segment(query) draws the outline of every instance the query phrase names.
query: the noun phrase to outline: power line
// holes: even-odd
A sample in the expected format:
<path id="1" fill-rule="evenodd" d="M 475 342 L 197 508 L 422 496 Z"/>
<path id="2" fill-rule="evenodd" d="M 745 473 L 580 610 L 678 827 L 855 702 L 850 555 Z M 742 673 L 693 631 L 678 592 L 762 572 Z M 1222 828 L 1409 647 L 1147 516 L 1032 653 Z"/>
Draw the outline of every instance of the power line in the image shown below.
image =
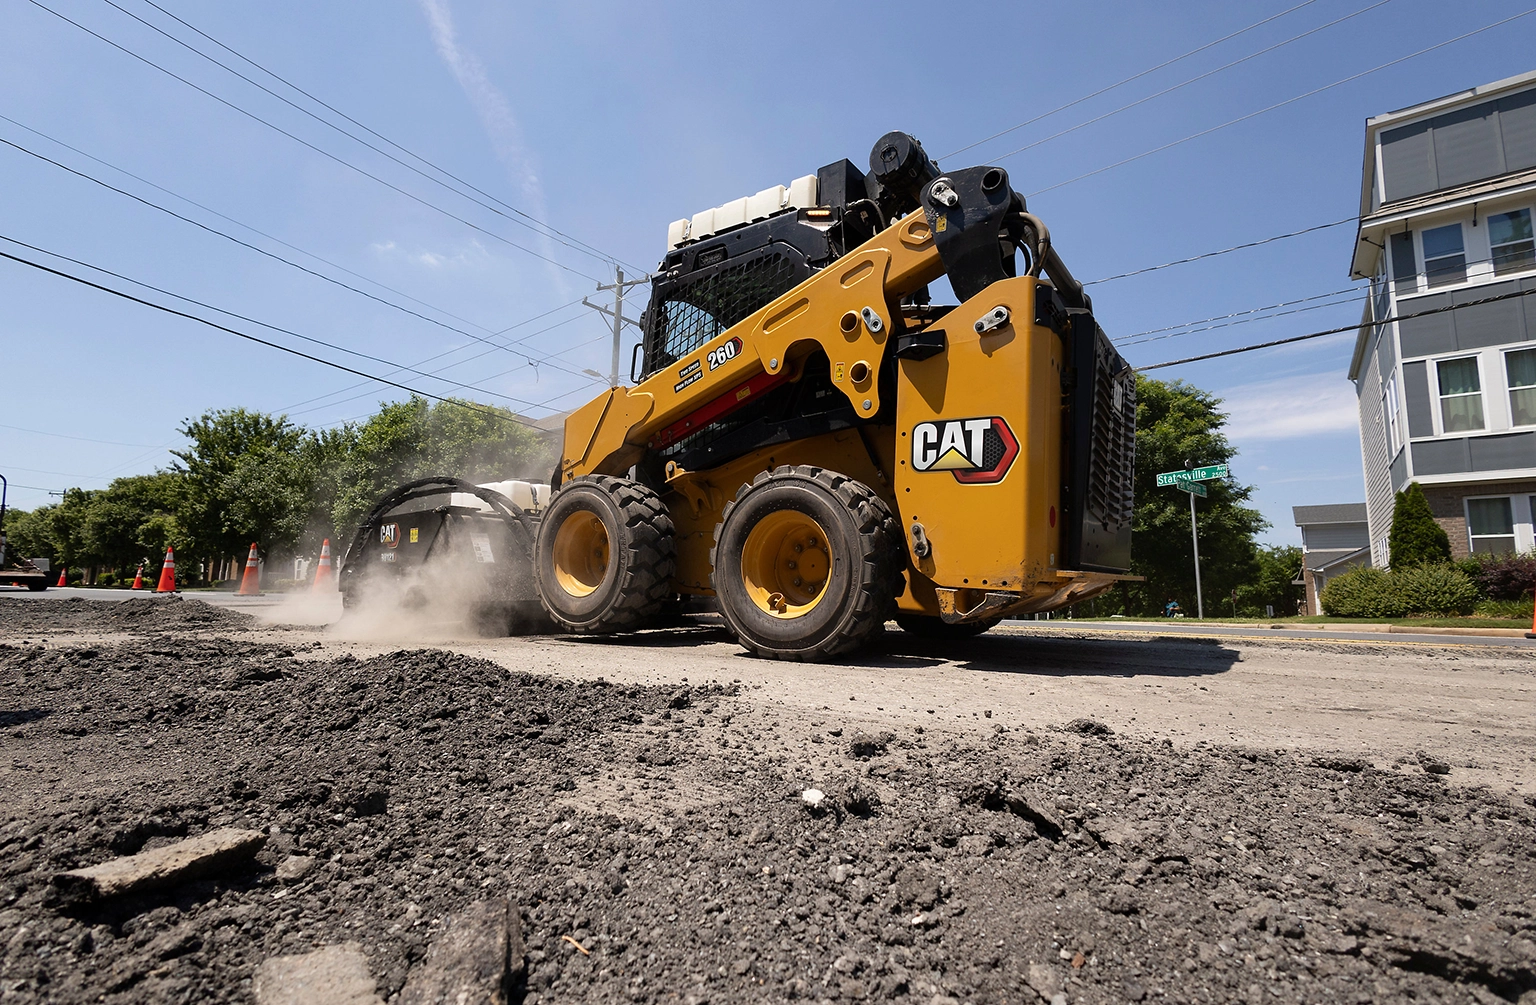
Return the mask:
<path id="1" fill-rule="evenodd" d="M 1535 13 L 1536 8 L 1530 8 L 1520 13 L 1379 65 L 1238 117 L 1083 174 L 1029 193 L 1031 198 L 1125 165 L 1266 113 L 1369 75 Z"/>
<path id="2" fill-rule="evenodd" d="M 1340 220 L 1312 226 L 1299 230 L 1237 245 L 1226 248 L 1098 279 L 1086 282 L 1085 287 L 1131 277 L 1238 251 L 1343 225 L 1358 222 L 1358 217 L 1351 216 Z"/>
<path id="3" fill-rule="evenodd" d="M 465 390 L 474 390 L 532 407 L 532 402 L 486 389 L 477 385 L 468 384 L 405 367 L 392 361 L 265 322 L 185 296 L 101 267 L 0 234 L 1 240 L 111 276 L 166 296 L 292 337 L 350 355 L 442 381 Z"/>
<path id="4" fill-rule="evenodd" d="M 148 448 L 152 445 L 88 438 L 10 425 L 0 424 L 0 429 L 4 429 L 45 436 L 95 444 L 143 448 Z"/>
<path id="5" fill-rule="evenodd" d="M 27 0 L 32 4 L 107 44 L 237 112 L 271 129 L 334 162 L 350 169 L 422 205 L 475 230 L 565 271 L 597 283 L 596 278 L 522 245 L 457 215 L 293 134 L 269 121 L 214 93 L 45 5 L 38 0 Z"/>
<path id="6" fill-rule="evenodd" d="M 1309 5 L 1317 0 L 1306 0 L 1300 3 L 1210 42 L 1078 98 L 996 133 L 941 156 L 942 161 L 1025 127 L 1127 84 L 1199 53 Z"/>
<path id="7" fill-rule="evenodd" d="M 1391 315 L 1373 322 L 1358 322 L 1351 325 L 1225 350 L 1134 368 L 1137 372 L 1141 372 L 1254 351 L 1356 330 L 1368 324 L 1379 325 L 1443 313 L 1504 301 L 1536 294 L 1536 288 L 1533 288 L 1425 310 L 1402 315 Z"/>
<path id="8" fill-rule="evenodd" d="M 411 295 L 399 289 L 357 272 L 259 229 L 134 173 L 10 117 L 0 114 L 0 120 L 8 123 L 96 163 L 257 235 L 344 273 L 446 316 L 489 332 L 488 328 Z"/>
<path id="9" fill-rule="evenodd" d="M 315 120 L 435 184 L 547 239 L 555 239 L 564 246 L 606 262 L 616 261 L 613 257 L 568 235 L 495 197 L 476 189 L 447 171 L 392 141 L 312 95 L 149 0 L 148 4 L 187 28 L 290 88 L 440 173 L 502 205 L 517 216 L 511 216 L 497 207 L 474 198 L 352 133 L 260 83 L 111 0 L 102 0 L 110 6 L 168 39 Z M 545 228 L 549 233 L 537 229 L 533 224 Z"/>
<path id="10" fill-rule="evenodd" d="M 1280 317 L 1363 302 L 1367 297 L 1354 290 L 1344 291 L 1354 295 L 1346 299 L 1276 311 L 1256 317 L 1246 317 L 1203 326 L 1187 327 L 1183 330 L 1169 330 L 1164 333 L 1145 337 L 1128 337 L 1114 342 L 1117 348 L 1163 340 L 1250 323 L 1265 321 Z M 1260 308 L 1253 311 L 1240 313 L 1254 313 L 1272 308 Z M 1330 293 L 1329 297 L 1338 296 Z"/>
<path id="11" fill-rule="evenodd" d="M 494 342 L 468 331 L 400 305 L 329 276 L 157 203 L 11 141 L 0 137 L 0 143 L 154 209 L 305 273 L 399 311 L 477 341 L 532 360 L 529 354 Z M 578 375 L 573 371 L 566 370 L 573 375 Z"/>
<path id="12" fill-rule="evenodd" d="M 1210 70 L 1086 120 L 1050 135 L 1033 141 L 997 157 L 997 161 L 1008 158 L 1096 123 L 1229 69 L 1351 19 L 1387 3 L 1392 0 L 1377 0 L 1372 3 L 1351 13 L 1301 33 Z"/>
<path id="13" fill-rule="evenodd" d="M 369 382 L 365 381 L 360 383 L 355 384 L 330 392 L 313 397 L 294 404 L 277 409 L 278 412 L 286 413 L 303 405 L 307 405 L 340 394 L 344 394 L 348 392 L 367 385 Z M 478 354 L 429 372 L 434 376 L 454 367 L 466 364 L 490 354 L 493 350 L 485 350 Z M 412 367 L 419 367 L 461 350 L 466 346 L 458 346 L 430 356 L 411 364 Z M 584 314 L 580 314 L 534 333 L 527 336 L 524 340 L 530 339 L 546 332 L 586 317 Z M 561 308 L 557 308 L 535 317 L 541 317 L 558 310 L 572 306 L 580 301 L 576 301 L 571 303 L 566 304 Z M 393 377 L 396 373 L 404 371 L 395 371 L 389 375 Z M 342 401 L 356 400 L 354 398 L 349 398 Z"/>
<path id="14" fill-rule="evenodd" d="M 0 250 L 0 257 L 161 312 L 186 319 L 270 348 L 443 403 L 482 413 L 529 428 L 538 429 L 535 425 L 514 415 L 470 402 L 449 398 L 419 389 L 256 336 L 202 317 L 116 289 L 24 257 Z M 85 267 L 107 272 L 94 266 Z M 380 360 L 391 366 L 399 365 Z"/>
<path id="15" fill-rule="evenodd" d="M 1358 287 L 1351 287 L 1346 289 L 1277 303 L 1260 307 L 1246 309 L 1226 314 L 1143 331 L 1122 336 L 1123 339 L 1132 339 L 1154 334 L 1188 328 L 1193 325 L 1204 324 L 1294 305 L 1356 292 Z"/>

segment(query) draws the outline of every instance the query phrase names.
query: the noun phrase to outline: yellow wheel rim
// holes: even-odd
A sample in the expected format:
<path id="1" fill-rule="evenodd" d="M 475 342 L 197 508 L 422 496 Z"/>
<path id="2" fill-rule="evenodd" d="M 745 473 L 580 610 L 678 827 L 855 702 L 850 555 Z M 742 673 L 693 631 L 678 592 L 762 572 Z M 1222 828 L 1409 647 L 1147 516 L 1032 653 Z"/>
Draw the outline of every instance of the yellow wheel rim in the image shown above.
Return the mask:
<path id="1" fill-rule="evenodd" d="M 555 536 L 552 553 L 552 561 L 555 578 L 560 587 L 570 595 L 580 597 L 588 596 L 601 586 L 607 574 L 610 555 L 610 544 L 607 532 L 600 518 L 590 511 L 581 510 L 572 513 L 564 519 Z"/>
<path id="2" fill-rule="evenodd" d="M 762 611 L 778 618 L 797 618 L 814 609 L 824 596 L 832 567 L 826 532 L 814 519 L 800 512 L 783 510 L 769 514 L 758 522 L 749 533 L 743 546 L 741 561 L 742 578 L 748 597 Z"/>

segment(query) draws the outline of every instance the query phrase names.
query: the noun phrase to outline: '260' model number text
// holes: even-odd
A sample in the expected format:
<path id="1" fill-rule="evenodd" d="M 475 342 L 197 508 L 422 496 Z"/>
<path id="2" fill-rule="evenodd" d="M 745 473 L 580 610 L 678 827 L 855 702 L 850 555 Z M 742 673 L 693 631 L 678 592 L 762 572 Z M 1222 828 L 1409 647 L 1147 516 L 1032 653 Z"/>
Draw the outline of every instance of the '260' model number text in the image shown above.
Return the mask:
<path id="1" fill-rule="evenodd" d="M 737 357 L 742 348 L 741 338 L 733 337 L 732 339 L 707 354 L 707 361 L 708 369 L 712 371 Z"/>

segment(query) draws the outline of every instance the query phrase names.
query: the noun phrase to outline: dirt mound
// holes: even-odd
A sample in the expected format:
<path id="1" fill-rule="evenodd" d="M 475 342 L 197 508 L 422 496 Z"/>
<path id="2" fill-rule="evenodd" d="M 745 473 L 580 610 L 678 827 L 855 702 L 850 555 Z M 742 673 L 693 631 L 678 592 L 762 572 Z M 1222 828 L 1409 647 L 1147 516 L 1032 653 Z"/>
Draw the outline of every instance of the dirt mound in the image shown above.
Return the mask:
<path id="1" fill-rule="evenodd" d="M 1512 1000 L 1536 987 L 1536 922 L 1530 909 L 1536 814 L 1524 801 L 1342 761 L 1326 766 L 1278 753 L 1051 733 L 997 732 L 987 744 L 957 745 L 922 729 L 879 736 L 879 743 L 827 742 L 813 727 L 724 687 L 632 687 L 558 681 L 439 651 L 400 651 L 364 661 L 237 641 L 154 639 L 86 650 L 0 645 L 0 787 L 0 989 L 14 1002 L 246 1001 L 252 972 L 264 959 L 329 944 L 360 942 L 385 996 L 397 992 L 449 915 L 486 896 L 508 895 L 523 909 L 531 1001 L 997 1000 L 1142 1001 Z M 269 831 L 257 866 L 154 896 L 66 911 L 49 891 L 52 874 L 225 825 Z"/>
<path id="2" fill-rule="evenodd" d="M 0 597 L 0 629 L 7 634 L 20 637 L 66 630 L 80 632 L 146 632 L 204 630 L 227 632 L 247 631 L 257 623 L 251 615 L 176 595 L 162 596 L 139 596 L 121 601 L 102 601 L 73 597 L 63 600 L 43 600 Z"/>

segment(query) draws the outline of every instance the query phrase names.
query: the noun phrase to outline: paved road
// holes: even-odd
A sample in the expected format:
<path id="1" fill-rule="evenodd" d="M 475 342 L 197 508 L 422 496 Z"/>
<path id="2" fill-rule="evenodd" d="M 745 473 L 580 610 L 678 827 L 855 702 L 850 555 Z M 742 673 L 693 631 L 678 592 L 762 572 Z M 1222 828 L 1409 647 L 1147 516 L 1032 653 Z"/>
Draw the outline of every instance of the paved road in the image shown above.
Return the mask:
<path id="1" fill-rule="evenodd" d="M 1122 733 L 1170 740 L 1180 747 L 1198 742 L 1350 752 L 1387 769 L 1418 771 L 1411 759 L 1421 749 L 1451 762 L 1453 782 L 1536 792 L 1536 654 L 1525 639 L 1393 635 L 1213 625 L 1015 622 L 959 644 L 927 642 L 893 629 L 878 646 L 838 665 L 811 666 L 750 658 L 714 618 L 701 618 L 686 628 L 603 638 L 545 637 L 468 639 L 460 625 L 394 616 L 370 621 L 354 614 L 341 621 L 337 595 L 297 594 L 250 598 L 211 593 L 187 595 L 254 613 L 272 625 L 259 633 L 322 658 L 346 651 L 362 657 L 431 645 L 481 657 L 511 668 L 578 680 L 602 677 L 615 683 L 738 682 L 769 703 L 819 724 L 879 729 L 919 725 L 983 736 L 997 727 L 1047 729 L 1079 717 L 1096 718 Z M 66 590 L 20 595 L 42 604 L 78 595 L 123 601 L 126 591 Z M 61 630 L 52 641 L 65 645 L 82 633 Z"/>
<path id="2" fill-rule="evenodd" d="M 1110 622 L 1100 621 L 1076 623 L 1070 620 L 1059 619 L 1046 622 L 1034 621 L 1007 622 L 1006 627 L 1019 630 L 1046 630 L 1058 632 L 1126 633 L 1131 635 L 1200 637 L 1240 640 L 1284 639 L 1318 641 L 1350 641 L 1376 643 L 1388 648 L 1396 644 L 1447 646 L 1486 646 L 1528 648 L 1536 646 L 1536 640 L 1501 636 L 1446 635 L 1434 633 L 1374 632 L 1301 625 L 1294 628 L 1270 628 L 1253 625 L 1205 624 L 1197 621 L 1182 619 L 1154 622 Z"/>

